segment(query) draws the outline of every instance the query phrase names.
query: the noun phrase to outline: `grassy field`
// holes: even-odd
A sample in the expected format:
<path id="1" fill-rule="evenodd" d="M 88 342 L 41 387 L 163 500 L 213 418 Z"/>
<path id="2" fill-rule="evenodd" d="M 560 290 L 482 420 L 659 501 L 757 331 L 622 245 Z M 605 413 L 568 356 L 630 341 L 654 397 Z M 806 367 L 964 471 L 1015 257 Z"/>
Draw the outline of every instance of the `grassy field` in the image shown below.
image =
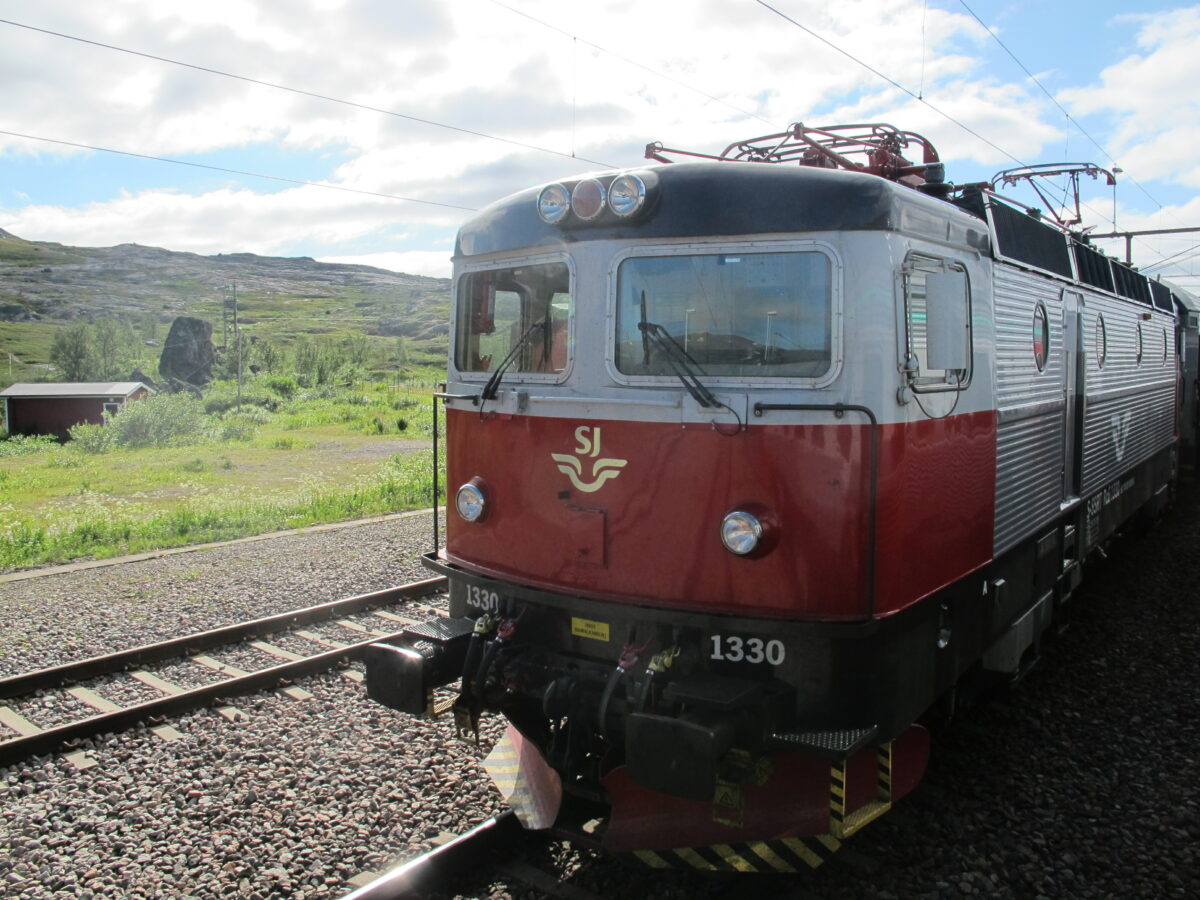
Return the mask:
<path id="1" fill-rule="evenodd" d="M 115 424 L 86 430 L 66 445 L 16 439 L 0 443 L 0 571 L 89 557 L 99 558 L 418 508 L 432 503 L 431 392 L 436 371 L 411 372 L 406 380 L 300 392 L 285 399 L 254 383 L 244 387 L 242 408 L 223 409 L 231 386 L 218 384 L 209 394 L 210 413 L 202 414 L 194 401 L 196 429 L 157 446 L 105 445 L 120 429 Z"/>

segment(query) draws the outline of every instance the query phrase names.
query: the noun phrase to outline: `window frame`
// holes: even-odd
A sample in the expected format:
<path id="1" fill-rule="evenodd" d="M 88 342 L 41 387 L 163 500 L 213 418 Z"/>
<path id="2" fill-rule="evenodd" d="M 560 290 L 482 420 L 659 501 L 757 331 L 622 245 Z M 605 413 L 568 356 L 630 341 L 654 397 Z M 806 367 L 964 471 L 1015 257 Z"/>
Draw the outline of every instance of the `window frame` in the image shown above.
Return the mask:
<path id="1" fill-rule="evenodd" d="M 973 291 L 969 269 L 965 261 L 951 257 L 941 257 L 924 250 L 910 250 L 896 271 L 897 314 L 896 333 L 899 371 L 906 387 L 917 393 L 933 393 L 964 390 L 972 384 L 974 371 L 974 346 Z M 941 377 L 929 376 L 914 377 L 907 363 L 911 352 L 909 302 L 909 273 L 919 265 L 928 272 L 955 271 L 962 273 L 966 290 L 967 353 L 968 365 L 965 370 L 937 370 L 947 373 Z M 951 380 L 951 372 L 965 371 L 963 378 Z"/>
<path id="2" fill-rule="evenodd" d="M 824 256 L 829 265 L 830 339 L 829 368 L 819 376 L 760 376 L 705 374 L 700 376 L 705 386 L 724 388 L 786 387 L 816 389 L 827 387 L 840 376 L 844 362 L 843 335 L 843 266 L 841 258 L 834 246 L 823 240 L 795 239 L 779 241 L 723 241 L 710 243 L 692 242 L 668 244 L 649 244 L 630 247 L 615 255 L 609 265 L 607 290 L 605 366 L 612 381 L 624 386 L 679 387 L 679 379 L 673 374 L 649 375 L 628 374 L 619 370 L 616 363 L 617 331 L 618 277 L 621 264 L 632 258 L 656 258 L 678 256 L 702 256 L 807 253 L 815 252 Z"/>
<path id="3" fill-rule="evenodd" d="M 454 278 L 451 300 L 449 367 L 455 379 L 464 382 L 486 383 L 496 370 L 480 371 L 463 370 L 458 367 L 458 341 L 460 317 L 463 311 L 460 305 L 460 297 L 466 281 L 472 274 L 527 266 L 560 263 L 567 267 L 569 290 L 571 301 L 567 322 L 567 357 L 562 371 L 553 373 L 533 372 L 510 367 L 504 374 L 505 383 L 516 382 L 542 384 L 562 384 L 569 378 L 574 367 L 576 342 L 575 337 L 577 294 L 577 275 L 575 263 L 569 254 L 561 252 L 547 253 L 543 252 L 467 264 L 459 269 Z"/>

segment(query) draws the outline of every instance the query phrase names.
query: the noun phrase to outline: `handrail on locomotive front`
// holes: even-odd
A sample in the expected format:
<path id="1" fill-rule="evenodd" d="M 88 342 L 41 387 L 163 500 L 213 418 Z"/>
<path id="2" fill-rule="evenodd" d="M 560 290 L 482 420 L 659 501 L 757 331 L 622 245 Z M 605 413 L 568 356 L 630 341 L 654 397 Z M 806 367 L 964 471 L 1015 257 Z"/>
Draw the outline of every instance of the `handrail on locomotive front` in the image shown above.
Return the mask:
<path id="1" fill-rule="evenodd" d="M 752 408 L 753 416 L 758 417 L 769 411 L 829 411 L 840 419 L 847 412 L 859 412 L 869 419 L 871 428 L 869 474 L 869 496 L 867 508 L 868 525 L 866 531 L 866 555 L 864 621 L 873 618 L 875 605 L 875 571 L 876 527 L 879 439 L 879 424 L 876 416 L 870 408 L 862 405 L 837 403 L 826 404 L 765 403 L 756 402 Z"/>

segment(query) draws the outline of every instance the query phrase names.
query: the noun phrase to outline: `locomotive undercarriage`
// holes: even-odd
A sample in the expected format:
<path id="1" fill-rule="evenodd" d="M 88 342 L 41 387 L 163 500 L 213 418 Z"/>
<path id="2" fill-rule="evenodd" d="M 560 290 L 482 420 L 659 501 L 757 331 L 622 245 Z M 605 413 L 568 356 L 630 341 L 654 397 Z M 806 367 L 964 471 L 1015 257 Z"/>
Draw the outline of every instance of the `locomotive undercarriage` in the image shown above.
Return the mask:
<path id="1" fill-rule="evenodd" d="M 409 629 L 401 646 L 375 645 L 367 659 L 367 687 L 374 700 L 415 715 L 434 711 L 433 689 L 448 685 L 459 688 L 451 707 L 461 734 L 469 737 L 487 712 L 500 712 L 560 776 L 564 794 L 617 807 L 655 802 L 693 808 L 716 822 L 741 826 L 744 839 L 772 836 L 845 834 L 873 810 L 884 810 L 876 783 L 876 758 L 904 734 L 909 748 L 894 761 L 896 785 L 915 786 L 925 765 L 925 741 L 911 725 L 934 689 L 929 649 L 936 641 L 937 618 L 931 606 L 885 620 L 839 623 L 783 622 L 608 603 L 525 588 L 473 574 L 429 556 L 425 564 L 451 578 L 450 618 Z M 790 811 L 771 794 L 773 783 L 803 781 L 804 796 Z M 830 803 L 830 780 L 846 779 L 843 823 Z M 757 791 L 771 816 L 756 827 L 752 806 Z M 714 659 L 719 650 L 728 657 L 730 635 L 740 643 L 742 659 Z"/>

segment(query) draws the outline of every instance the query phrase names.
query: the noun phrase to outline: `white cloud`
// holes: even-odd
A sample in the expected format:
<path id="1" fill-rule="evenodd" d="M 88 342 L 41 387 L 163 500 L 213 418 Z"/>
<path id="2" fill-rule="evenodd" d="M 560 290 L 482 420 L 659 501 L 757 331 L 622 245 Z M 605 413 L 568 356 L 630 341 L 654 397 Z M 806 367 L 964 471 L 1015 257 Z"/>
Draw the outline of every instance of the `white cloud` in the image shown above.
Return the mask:
<path id="1" fill-rule="evenodd" d="M 60 206 L 30 206 L 17 211 L 0 211 L 6 229 L 28 239 L 50 239 L 69 244 L 95 245 L 97 235 L 104 235 L 103 245 L 132 242 L 206 254 L 243 251 L 269 255 L 307 244 L 339 246 L 396 226 L 399 216 L 396 202 L 365 197 L 346 202 L 342 196 L 308 186 L 264 195 L 245 190 L 223 189 L 196 196 L 165 191 L 147 191 L 76 209 Z"/>
<path id="2" fill-rule="evenodd" d="M 167 157 L 221 151 L 219 164 L 234 168 L 239 150 L 285 147 L 329 160 L 306 178 L 367 190 L 476 208 L 529 185 L 596 168 L 584 158 L 620 166 L 638 164 L 647 141 L 706 151 L 801 120 L 813 125 L 879 119 L 929 135 L 947 159 L 995 169 L 1013 165 L 1006 153 L 1033 163 L 1062 137 L 1060 119 L 1024 81 L 1003 81 L 983 71 L 980 53 L 991 38 L 970 16 L 914 0 L 776 1 L 778 7 L 1000 147 L 994 148 L 757 4 L 709 0 L 649 4 L 624 0 L 569 5 L 553 0 L 506 0 L 547 26 L 485 0 L 301 0 L 285 5 L 245 0 L 114 0 L 105 4 L 44 0 L 13 18 L 54 30 L 535 145 L 565 157 L 78 43 L 7 26 L 0 66 L 9 128 L 31 134 Z M 308 188 L 248 187 L 180 190 L 188 171 L 167 166 L 157 189 L 141 189 L 77 205 L 41 203 L 0 212 L 15 234 L 82 245 L 134 241 L 199 252 L 290 252 L 307 245 L 324 258 L 385 254 L 438 267 L 431 241 L 447 238 L 467 213 Z M 1136 138 L 1148 132 L 1136 104 L 1164 78 L 1156 68 L 1174 60 L 1192 21 L 1182 12 L 1171 17 L 1139 17 L 1139 54 L 1104 72 L 1101 85 L 1070 95 L 1079 113 L 1114 111 L 1130 120 L 1118 139 L 1127 166 L 1174 172 L 1189 143 Z M 54 159 L 81 151 L 0 137 L 0 153 Z M 1164 84 L 1155 104 L 1196 102 Z"/>
<path id="3" fill-rule="evenodd" d="M 1200 39 L 1200 6 L 1157 14 L 1124 16 L 1116 23 L 1123 27 L 1137 26 L 1137 52 L 1102 70 L 1097 85 L 1061 91 L 1058 98 L 1076 115 L 1107 115 L 1115 122 L 1108 148 L 1121 166 L 1141 180 L 1159 178 L 1200 188 L 1200 161 L 1195 154 L 1196 140 L 1200 135 L 1200 101 L 1193 86 L 1200 78 L 1200 55 L 1195 51 Z"/>

